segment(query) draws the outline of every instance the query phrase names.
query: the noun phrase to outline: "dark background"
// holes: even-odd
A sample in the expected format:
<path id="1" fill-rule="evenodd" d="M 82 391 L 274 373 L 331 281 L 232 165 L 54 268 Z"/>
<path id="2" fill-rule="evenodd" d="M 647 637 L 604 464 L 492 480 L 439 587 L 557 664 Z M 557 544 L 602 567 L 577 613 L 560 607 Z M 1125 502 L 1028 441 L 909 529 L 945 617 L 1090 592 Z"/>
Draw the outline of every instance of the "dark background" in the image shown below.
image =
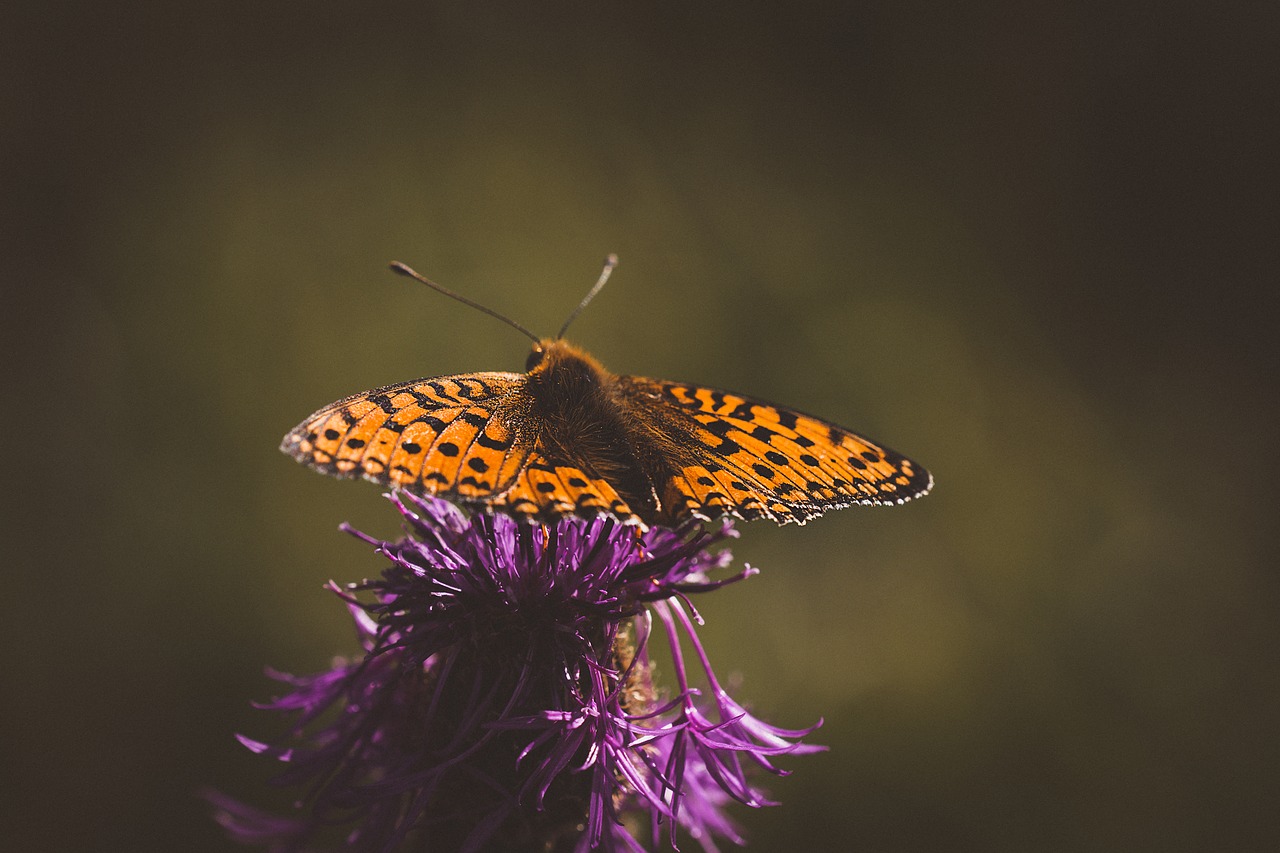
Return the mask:
<path id="1" fill-rule="evenodd" d="M 396 258 L 546 334 L 557 328 L 612 250 L 622 257 L 614 279 L 572 333 L 615 371 L 710 383 L 797 405 L 886 440 L 936 472 L 936 493 L 904 509 L 843 511 L 800 529 L 749 524 L 735 550 L 764 574 L 702 601 L 717 667 L 763 717 L 797 727 L 824 715 L 828 754 L 786 762 L 796 775 L 769 785 L 783 806 L 740 815 L 758 850 L 1023 851 L 1272 850 L 1277 843 L 1276 322 L 1276 9 L 1266 4 L 1058 3 L 663 4 L 215 3 L 7 4 L 0 25 L 0 206 L 4 219 L 5 598 L 0 829 L 6 850 L 227 850 L 196 791 L 211 784 L 261 802 L 269 763 L 240 749 L 231 733 L 269 734 L 275 723 L 247 705 L 274 692 L 261 667 L 311 672 L 353 647 L 344 611 L 320 584 L 377 572 L 378 559 L 335 529 L 342 519 L 390 535 L 396 519 L 372 486 L 317 478 L 275 451 L 281 435 L 319 405 L 360 389 L 429 374 L 521 368 L 528 343 L 507 327 L 383 271 Z"/>

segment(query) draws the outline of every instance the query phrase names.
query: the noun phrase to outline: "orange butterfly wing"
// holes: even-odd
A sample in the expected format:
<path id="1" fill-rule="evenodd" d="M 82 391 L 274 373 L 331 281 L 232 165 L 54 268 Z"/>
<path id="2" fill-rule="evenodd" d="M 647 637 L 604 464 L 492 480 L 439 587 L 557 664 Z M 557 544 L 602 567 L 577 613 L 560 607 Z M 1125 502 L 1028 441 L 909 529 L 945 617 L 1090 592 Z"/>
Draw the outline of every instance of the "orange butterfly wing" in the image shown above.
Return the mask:
<path id="1" fill-rule="evenodd" d="M 427 492 L 466 501 L 486 501 L 510 487 L 525 468 L 533 449 L 532 436 L 521 435 L 505 412 L 516 406 L 527 381 L 523 374 L 488 372 L 422 379 L 392 385 L 348 397 L 318 411 L 285 436 L 280 449 L 301 462 L 324 473 L 341 477 L 361 477 L 379 484 Z"/>
<path id="2" fill-rule="evenodd" d="M 489 372 L 414 380 L 355 395 L 322 408 L 285 436 L 280 449 L 299 461 L 326 474 L 347 478 L 361 477 L 382 485 L 426 492 L 507 512 L 517 517 L 549 519 L 568 514 L 591 516 L 604 511 L 626 521 L 639 521 L 611 484 L 568 461 L 548 458 L 535 450 L 539 443 L 539 425 L 528 421 L 523 403 L 527 377 L 522 374 Z"/>
<path id="3" fill-rule="evenodd" d="M 688 513 L 707 520 L 725 514 L 746 520 L 767 517 L 779 523 L 802 523 L 829 510 L 853 505 L 898 504 L 927 493 L 933 484 L 929 472 L 906 457 L 843 428 L 785 407 L 710 388 L 636 377 L 618 377 L 632 414 L 671 446 L 673 473 L 661 496 L 670 516 Z"/>

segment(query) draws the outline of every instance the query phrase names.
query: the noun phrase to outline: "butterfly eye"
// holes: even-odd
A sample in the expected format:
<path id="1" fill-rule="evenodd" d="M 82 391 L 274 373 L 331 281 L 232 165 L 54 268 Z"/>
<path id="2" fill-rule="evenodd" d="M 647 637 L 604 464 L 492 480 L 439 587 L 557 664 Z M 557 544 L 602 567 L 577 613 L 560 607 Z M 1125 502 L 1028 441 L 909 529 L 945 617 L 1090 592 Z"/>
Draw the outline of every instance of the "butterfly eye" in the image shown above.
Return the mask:
<path id="1" fill-rule="evenodd" d="M 545 356 L 545 351 L 540 344 L 535 344 L 528 357 L 526 363 L 526 372 L 531 371 L 541 363 Z"/>

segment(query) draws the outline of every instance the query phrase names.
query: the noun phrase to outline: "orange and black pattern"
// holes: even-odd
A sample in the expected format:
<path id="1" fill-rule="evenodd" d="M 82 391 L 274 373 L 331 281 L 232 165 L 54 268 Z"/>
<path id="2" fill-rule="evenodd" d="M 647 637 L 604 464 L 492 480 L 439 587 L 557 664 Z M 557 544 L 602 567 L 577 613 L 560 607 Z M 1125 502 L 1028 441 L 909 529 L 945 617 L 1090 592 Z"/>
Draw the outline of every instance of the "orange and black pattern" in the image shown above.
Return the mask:
<path id="1" fill-rule="evenodd" d="M 590 517 L 604 512 L 632 525 L 674 525 L 692 517 L 708 520 L 723 516 L 802 523 L 829 510 L 857 504 L 897 504 L 926 493 L 933 483 L 929 473 L 906 457 L 847 430 L 793 410 L 706 387 L 611 374 L 585 352 L 561 340 L 543 340 L 535 346 L 528 373 L 479 373 L 417 380 L 352 396 L 321 409 L 284 437 L 282 450 L 321 472 L 434 494 L 520 518 L 550 520 L 567 515 Z"/>
<path id="2" fill-rule="evenodd" d="M 668 501 L 682 504 L 689 513 L 704 519 L 726 514 L 747 520 L 764 517 L 781 523 L 806 521 L 829 510 L 854 505 L 899 504 L 928 492 L 933 482 L 929 473 L 906 457 L 842 428 L 790 409 L 710 388 L 621 376 L 620 380 L 642 390 L 653 402 L 674 408 L 698 425 L 693 431 L 694 449 L 668 482 Z"/>
<path id="3" fill-rule="evenodd" d="M 508 489 L 525 467 L 532 450 L 497 413 L 504 400 L 523 385 L 523 375 L 510 373 L 480 373 L 449 377 L 432 378 L 381 388 L 341 400 L 315 413 L 285 437 L 282 450 L 322 472 L 342 477 L 363 477 L 377 483 L 467 499 L 483 499 Z"/>

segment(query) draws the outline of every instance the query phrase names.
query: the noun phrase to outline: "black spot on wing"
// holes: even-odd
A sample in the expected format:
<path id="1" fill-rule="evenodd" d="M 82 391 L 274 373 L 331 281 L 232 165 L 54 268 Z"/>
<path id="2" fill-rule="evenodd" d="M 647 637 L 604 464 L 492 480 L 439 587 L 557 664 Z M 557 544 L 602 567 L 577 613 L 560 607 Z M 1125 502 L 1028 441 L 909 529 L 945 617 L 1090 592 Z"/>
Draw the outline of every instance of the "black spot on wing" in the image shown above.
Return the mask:
<path id="1" fill-rule="evenodd" d="M 476 443 L 487 449 L 506 451 L 513 445 L 515 439 L 513 431 L 509 438 L 505 440 L 492 439 L 487 433 L 482 431 L 477 437 Z"/>

